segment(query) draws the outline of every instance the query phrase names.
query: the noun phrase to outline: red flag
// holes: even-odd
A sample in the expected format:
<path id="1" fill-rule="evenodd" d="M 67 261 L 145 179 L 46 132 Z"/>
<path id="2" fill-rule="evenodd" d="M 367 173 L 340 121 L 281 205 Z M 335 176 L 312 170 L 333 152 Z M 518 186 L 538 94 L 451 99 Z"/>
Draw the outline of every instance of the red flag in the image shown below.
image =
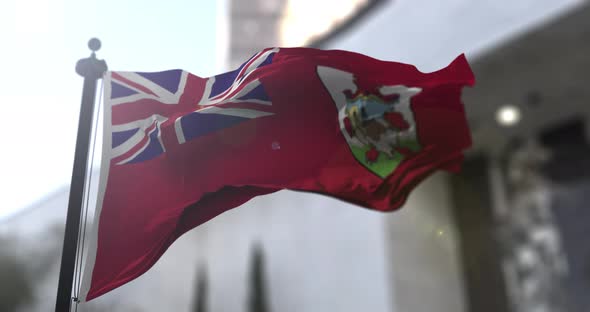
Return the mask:
<path id="1" fill-rule="evenodd" d="M 180 235 L 225 211 L 238 206 L 256 196 L 286 189 L 324 194 L 371 209 L 390 211 L 399 208 L 416 185 L 437 169 L 458 170 L 463 152 L 472 143 L 460 97 L 463 86 L 474 84 L 474 77 L 464 56 L 460 56 L 447 67 L 437 72 L 423 73 L 410 65 L 377 60 L 363 55 L 344 51 L 326 51 L 303 48 L 264 49 L 234 71 L 208 78 L 201 78 L 180 70 L 152 73 L 108 72 L 105 81 L 105 130 L 101 178 L 94 234 L 91 238 L 83 285 L 83 299 L 90 300 L 130 281 L 147 271 Z"/>

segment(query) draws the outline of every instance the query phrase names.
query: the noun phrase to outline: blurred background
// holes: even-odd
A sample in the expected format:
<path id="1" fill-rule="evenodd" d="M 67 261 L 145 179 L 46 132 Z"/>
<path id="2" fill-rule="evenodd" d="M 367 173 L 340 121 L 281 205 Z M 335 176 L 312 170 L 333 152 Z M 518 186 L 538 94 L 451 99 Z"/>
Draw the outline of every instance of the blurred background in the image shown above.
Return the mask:
<path id="1" fill-rule="evenodd" d="M 86 41 L 98 36 L 104 44 L 97 57 L 105 59 L 112 70 L 158 71 L 180 67 L 204 77 L 235 68 L 254 53 L 268 46 L 305 46 L 356 51 L 380 59 L 411 63 L 426 72 L 442 68 L 461 53 L 466 53 L 477 79 L 476 87 L 465 90 L 463 97 L 474 141 L 460 175 L 437 173 L 416 189 L 402 210 L 392 213 L 373 212 L 321 196 L 284 191 L 253 200 L 202 225 L 177 240 L 150 271 L 126 285 L 77 308 L 81 311 L 265 311 L 483 312 L 487 311 L 590 312 L 590 153 L 588 120 L 590 95 L 590 2 L 579 0 L 522 0 L 518 1 L 416 0 L 222 0 L 218 1 L 10 0 L 0 3 L 0 69 L 1 142 L 0 165 L 0 311 L 51 311 L 54 307 L 82 83 L 74 71 L 75 61 L 88 55 Z"/>

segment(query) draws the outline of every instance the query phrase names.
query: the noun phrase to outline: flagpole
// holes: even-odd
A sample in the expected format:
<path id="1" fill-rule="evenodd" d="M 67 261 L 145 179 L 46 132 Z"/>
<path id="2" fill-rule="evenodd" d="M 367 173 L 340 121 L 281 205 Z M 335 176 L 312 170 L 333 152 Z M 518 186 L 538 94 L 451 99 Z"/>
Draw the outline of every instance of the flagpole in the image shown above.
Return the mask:
<path id="1" fill-rule="evenodd" d="M 75 152 L 72 176 L 71 181 L 64 239 L 56 302 L 56 312 L 69 312 L 72 300 L 72 292 L 80 223 L 80 218 L 83 200 L 83 195 L 87 165 L 89 147 L 96 92 L 97 80 L 101 78 L 107 69 L 106 61 L 96 59 L 95 52 L 100 49 L 101 44 L 98 39 L 92 38 L 88 43 L 88 47 L 92 52 L 90 57 L 78 61 L 76 65 L 76 72 L 84 77 L 84 81 Z"/>

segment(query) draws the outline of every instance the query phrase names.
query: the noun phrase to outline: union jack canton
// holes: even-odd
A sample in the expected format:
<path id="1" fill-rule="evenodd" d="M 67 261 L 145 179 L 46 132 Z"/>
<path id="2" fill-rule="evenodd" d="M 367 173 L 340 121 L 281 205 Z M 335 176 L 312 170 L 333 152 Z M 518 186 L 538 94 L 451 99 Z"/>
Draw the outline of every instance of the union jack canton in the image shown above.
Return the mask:
<path id="1" fill-rule="evenodd" d="M 112 109 L 111 121 L 105 120 L 106 124 L 111 126 L 111 160 L 118 165 L 137 163 L 152 159 L 166 152 L 166 145 L 171 143 L 163 139 L 162 126 L 173 123 L 176 142 L 172 144 L 181 144 L 204 135 L 256 118 L 273 115 L 269 110 L 272 105 L 260 81 L 252 75 L 256 70 L 271 63 L 273 57 L 279 48 L 268 48 L 256 54 L 234 71 L 203 79 L 182 70 L 172 70 L 154 73 L 136 72 L 109 72 L 105 80 L 105 101 L 107 109 Z"/>

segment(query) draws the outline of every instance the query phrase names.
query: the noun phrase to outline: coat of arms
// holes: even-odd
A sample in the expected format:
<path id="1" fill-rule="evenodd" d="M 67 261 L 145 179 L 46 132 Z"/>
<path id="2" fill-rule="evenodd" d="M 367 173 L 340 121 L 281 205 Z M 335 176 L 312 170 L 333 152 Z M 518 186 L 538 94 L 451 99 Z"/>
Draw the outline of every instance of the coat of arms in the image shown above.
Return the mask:
<path id="1" fill-rule="evenodd" d="M 330 67 L 318 66 L 318 75 L 329 92 L 338 110 L 340 127 L 341 131 L 349 145 L 355 158 L 368 169 L 383 178 L 390 174 L 404 158 L 418 151 L 420 146 L 416 131 L 416 125 L 410 105 L 412 97 L 420 92 L 421 88 L 409 87 L 402 85 L 376 85 L 359 87 L 356 82 L 353 74 Z"/>

